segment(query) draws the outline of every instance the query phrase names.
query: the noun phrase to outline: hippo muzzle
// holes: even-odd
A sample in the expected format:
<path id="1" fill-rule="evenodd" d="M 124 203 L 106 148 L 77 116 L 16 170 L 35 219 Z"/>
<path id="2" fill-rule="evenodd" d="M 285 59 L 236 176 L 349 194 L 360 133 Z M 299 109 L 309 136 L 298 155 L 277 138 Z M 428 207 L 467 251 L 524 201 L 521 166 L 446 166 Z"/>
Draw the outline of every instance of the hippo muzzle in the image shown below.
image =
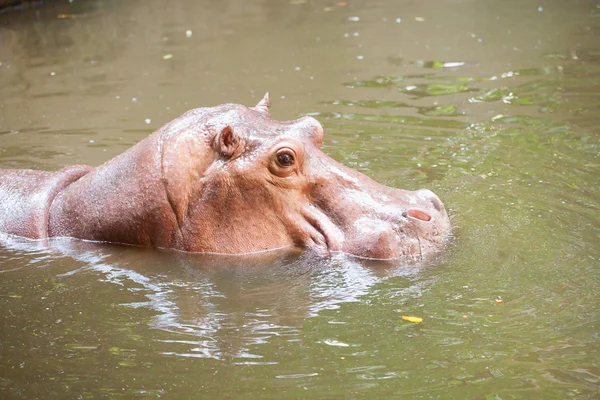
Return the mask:
<path id="1" fill-rule="evenodd" d="M 445 208 L 438 196 L 428 189 L 412 191 L 391 188 L 380 184 L 360 173 L 337 163 L 326 156 L 318 164 L 318 170 L 312 173 L 316 175 L 312 199 L 325 215 L 338 229 L 338 234 L 333 243 L 341 243 L 335 248 L 330 245 L 330 250 L 338 250 L 361 257 L 379 259 L 389 259 L 402 258 L 407 256 L 420 257 L 438 249 L 447 241 L 451 230 L 449 218 Z"/>
<path id="2" fill-rule="evenodd" d="M 234 104 L 192 110 L 164 126 L 122 154 L 97 167 L 77 166 L 54 172 L 11 170 L 0 171 L 0 231 L 32 238 L 63 237 L 201 252 L 242 254 L 279 249 L 298 249 L 311 248 L 328 252 L 343 252 L 361 257 L 380 259 L 419 257 L 440 249 L 452 229 L 442 201 L 430 190 L 407 191 L 384 186 L 364 175 L 337 162 L 322 152 L 323 128 L 314 118 L 305 117 L 292 121 L 277 121 L 270 119 L 268 93 L 257 106 L 250 108 Z"/>
<path id="3" fill-rule="evenodd" d="M 448 237 L 450 230 L 449 219 L 443 204 L 434 193 L 426 189 L 422 189 L 414 192 L 406 192 L 401 195 L 405 200 L 392 202 L 392 204 L 380 206 L 375 217 L 368 216 L 360 218 L 355 221 L 348 245 L 344 251 L 366 258 L 385 259 L 401 258 L 406 256 L 421 257 L 441 247 Z"/>

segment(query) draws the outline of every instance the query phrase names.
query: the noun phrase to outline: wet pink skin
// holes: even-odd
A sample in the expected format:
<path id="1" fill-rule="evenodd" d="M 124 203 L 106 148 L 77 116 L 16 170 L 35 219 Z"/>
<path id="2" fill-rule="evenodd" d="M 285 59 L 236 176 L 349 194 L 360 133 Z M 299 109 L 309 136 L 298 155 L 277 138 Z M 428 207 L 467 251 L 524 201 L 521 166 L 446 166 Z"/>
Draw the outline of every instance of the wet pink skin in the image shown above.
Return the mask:
<path id="1" fill-rule="evenodd" d="M 268 95 L 254 108 L 233 104 L 192 110 L 164 126 L 122 154 L 97 167 L 74 166 L 55 172 L 24 170 L 0 170 L 0 231 L 30 238 L 65 237 L 198 252 L 244 254 L 279 249 L 313 249 L 324 253 L 342 252 L 365 258 L 388 259 L 422 256 L 440 249 L 449 235 L 451 227 L 444 205 L 434 193 L 426 189 L 408 191 L 384 186 L 362 174 L 337 162 L 322 152 L 323 128 L 314 118 L 306 117 L 291 121 L 273 121 L 268 113 L 269 102 Z"/>

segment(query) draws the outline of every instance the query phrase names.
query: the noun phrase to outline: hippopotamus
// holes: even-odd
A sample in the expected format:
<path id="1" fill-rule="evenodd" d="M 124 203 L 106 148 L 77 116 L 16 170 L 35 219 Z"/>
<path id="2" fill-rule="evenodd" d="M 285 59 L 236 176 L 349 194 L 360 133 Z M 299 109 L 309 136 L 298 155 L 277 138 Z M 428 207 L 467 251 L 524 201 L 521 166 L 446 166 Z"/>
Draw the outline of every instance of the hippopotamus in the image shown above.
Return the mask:
<path id="1" fill-rule="evenodd" d="M 246 254 L 278 249 L 311 249 L 329 254 L 340 252 L 360 257 L 378 259 L 396 259 L 406 256 L 419 257 L 436 251 L 446 242 L 451 230 L 449 218 L 443 203 L 432 191 L 425 189 L 410 191 L 385 186 L 355 170 L 338 163 L 321 150 L 324 134 L 321 124 L 314 118 L 306 116 L 290 121 L 277 121 L 270 118 L 268 93 L 255 107 L 229 104 L 190 110 L 162 127 L 123 153 L 96 167 L 81 165 L 69 166 L 54 172 L 31 170 L 0 170 L 0 232 L 35 239 L 64 237 L 158 248 L 165 248 L 197 253 Z"/>

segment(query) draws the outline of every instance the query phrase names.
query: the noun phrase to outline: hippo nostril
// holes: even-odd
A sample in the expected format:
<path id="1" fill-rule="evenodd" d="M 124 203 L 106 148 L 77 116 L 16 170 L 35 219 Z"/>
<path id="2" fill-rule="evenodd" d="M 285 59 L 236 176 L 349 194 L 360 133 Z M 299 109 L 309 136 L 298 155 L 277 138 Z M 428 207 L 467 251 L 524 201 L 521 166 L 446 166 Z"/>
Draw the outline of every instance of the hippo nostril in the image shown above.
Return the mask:
<path id="1" fill-rule="evenodd" d="M 417 191 L 421 196 L 422 196 L 429 200 L 437 211 L 441 213 L 444 209 L 444 205 L 441 201 L 437 195 L 430 190 L 426 189 L 421 189 Z"/>
<path id="2" fill-rule="evenodd" d="M 427 222 L 431 220 L 432 218 L 430 215 L 425 212 L 421 210 L 415 209 L 411 209 L 405 212 L 405 216 L 412 217 L 412 218 Z"/>
<path id="3" fill-rule="evenodd" d="M 444 210 L 444 206 L 440 199 L 437 196 L 430 199 L 433 205 L 438 212 L 442 212 Z"/>

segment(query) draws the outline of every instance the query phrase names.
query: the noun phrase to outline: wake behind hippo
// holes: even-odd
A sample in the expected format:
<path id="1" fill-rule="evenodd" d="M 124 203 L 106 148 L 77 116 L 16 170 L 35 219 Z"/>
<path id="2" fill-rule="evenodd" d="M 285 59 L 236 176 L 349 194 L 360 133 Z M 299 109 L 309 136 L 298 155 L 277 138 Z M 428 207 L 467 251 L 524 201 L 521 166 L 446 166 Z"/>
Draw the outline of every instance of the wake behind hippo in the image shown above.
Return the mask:
<path id="1" fill-rule="evenodd" d="M 167 124 L 125 152 L 97 167 L 73 166 L 54 172 L 27 170 L 0 170 L 0 231 L 33 239 L 64 237 L 199 252 L 241 254 L 284 248 L 310 248 L 332 252 L 343 252 L 365 258 L 388 259 L 422 255 L 440 248 L 450 231 L 450 222 L 443 204 L 433 192 L 425 189 L 410 191 L 387 187 L 335 161 L 320 150 L 323 140 L 323 128 L 314 118 L 305 117 L 292 121 L 273 121 L 269 114 L 268 93 L 254 108 L 231 104 L 192 110 Z"/>

